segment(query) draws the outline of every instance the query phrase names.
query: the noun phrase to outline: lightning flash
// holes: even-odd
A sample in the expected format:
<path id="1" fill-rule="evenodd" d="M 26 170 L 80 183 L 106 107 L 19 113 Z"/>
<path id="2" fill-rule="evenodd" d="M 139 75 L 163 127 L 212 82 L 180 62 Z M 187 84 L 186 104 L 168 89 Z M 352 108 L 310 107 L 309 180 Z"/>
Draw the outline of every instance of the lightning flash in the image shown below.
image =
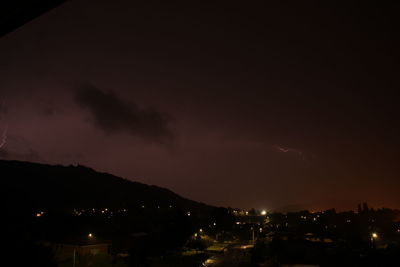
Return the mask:
<path id="1" fill-rule="evenodd" d="M 5 146 L 6 142 L 7 144 L 8 127 L 7 125 L 4 130 L 2 135 L 2 139 L 0 143 L 0 149 Z"/>

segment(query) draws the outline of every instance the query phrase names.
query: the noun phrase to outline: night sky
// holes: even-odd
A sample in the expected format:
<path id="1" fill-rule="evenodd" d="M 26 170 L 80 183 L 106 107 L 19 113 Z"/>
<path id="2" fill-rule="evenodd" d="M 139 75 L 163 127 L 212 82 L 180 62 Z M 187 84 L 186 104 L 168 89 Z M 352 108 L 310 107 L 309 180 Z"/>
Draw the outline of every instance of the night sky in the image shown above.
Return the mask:
<path id="1" fill-rule="evenodd" d="M 203 1 L 187 1 L 186 5 L 175 2 L 75 0 L 68 2 L 0 39 L 0 158 L 57 164 L 81 164 L 133 180 L 168 188 L 185 197 L 210 204 L 244 208 L 265 208 L 269 210 L 314 209 L 355 209 L 358 203 L 367 201 L 371 206 L 400 208 L 399 151 L 400 147 L 399 106 L 399 34 L 398 23 L 399 5 L 369 4 L 340 6 L 300 1 L 267 1 L 259 2 L 245 1 L 207 4 Z"/>

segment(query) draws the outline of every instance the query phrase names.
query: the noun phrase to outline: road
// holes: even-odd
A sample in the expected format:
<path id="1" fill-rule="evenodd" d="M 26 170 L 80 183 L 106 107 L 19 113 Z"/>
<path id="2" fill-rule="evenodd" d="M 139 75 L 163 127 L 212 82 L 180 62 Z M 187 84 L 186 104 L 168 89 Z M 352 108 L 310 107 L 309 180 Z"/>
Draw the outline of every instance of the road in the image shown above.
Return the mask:
<path id="1" fill-rule="evenodd" d="M 250 247 L 243 243 L 237 243 L 230 245 L 227 249 L 224 254 L 219 254 L 211 257 L 202 265 L 209 267 L 246 267 L 251 266 L 250 262 L 251 260 L 250 251 Z"/>

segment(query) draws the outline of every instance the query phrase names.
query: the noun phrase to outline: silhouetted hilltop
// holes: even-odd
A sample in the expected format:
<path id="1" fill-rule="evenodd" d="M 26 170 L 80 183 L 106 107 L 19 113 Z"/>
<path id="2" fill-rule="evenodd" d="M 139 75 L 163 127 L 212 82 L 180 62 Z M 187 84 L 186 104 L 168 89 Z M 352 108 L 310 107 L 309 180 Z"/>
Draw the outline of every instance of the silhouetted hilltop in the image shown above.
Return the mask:
<path id="1" fill-rule="evenodd" d="M 101 173 L 87 167 L 79 165 L 73 166 L 48 165 L 28 162 L 0 160 L 0 186 L 6 205 L 34 208 L 102 208 L 106 207 L 115 208 L 139 208 L 143 206 L 147 208 L 168 208 L 193 209 L 201 211 L 208 211 L 211 207 L 204 204 L 189 200 L 182 197 L 167 189 L 163 188 L 130 181 L 107 173 Z"/>
<path id="2" fill-rule="evenodd" d="M 68 0 L 38 0 L 34 1 L 22 0 L 15 0 L 11 1 L 2 1 L 0 7 L 0 36 L 4 35 L 10 32 L 15 30 L 19 27 L 28 22 L 38 17 L 56 7 L 67 1 Z"/>

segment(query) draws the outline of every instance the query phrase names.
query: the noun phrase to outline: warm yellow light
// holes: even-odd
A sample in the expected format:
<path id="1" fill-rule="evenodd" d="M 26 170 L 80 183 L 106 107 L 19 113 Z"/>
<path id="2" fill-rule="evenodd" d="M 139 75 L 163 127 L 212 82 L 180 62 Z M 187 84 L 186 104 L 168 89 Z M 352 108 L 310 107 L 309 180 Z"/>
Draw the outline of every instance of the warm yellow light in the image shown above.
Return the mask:
<path id="1" fill-rule="evenodd" d="M 93 236 L 92 233 L 89 233 L 88 236 L 90 238 L 94 237 Z"/>
<path id="2" fill-rule="evenodd" d="M 376 239 L 377 237 L 378 239 L 378 234 L 376 233 L 372 233 L 372 238 Z"/>
<path id="3" fill-rule="evenodd" d="M 204 262 L 207 264 L 211 264 L 215 263 L 215 260 L 210 258 L 211 259 L 208 259 Z"/>
<path id="4" fill-rule="evenodd" d="M 37 213 L 36 216 L 37 217 L 41 217 L 42 214 L 41 213 Z"/>
<path id="5" fill-rule="evenodd" d="M 266 210 L 262 210 L 261 213 L 261 215 L 266 215 L 267 214 Z"/>

